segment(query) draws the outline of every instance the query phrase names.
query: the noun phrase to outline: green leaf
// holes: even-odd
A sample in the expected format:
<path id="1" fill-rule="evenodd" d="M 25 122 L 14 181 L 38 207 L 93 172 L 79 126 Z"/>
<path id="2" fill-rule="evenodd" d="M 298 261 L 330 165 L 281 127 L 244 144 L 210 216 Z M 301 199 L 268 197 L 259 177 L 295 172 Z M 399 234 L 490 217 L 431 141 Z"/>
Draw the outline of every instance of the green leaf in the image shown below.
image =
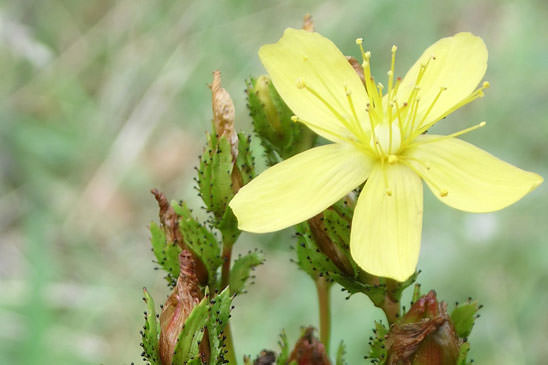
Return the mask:
<path id="1" fill-rule="evenodd" d="M 207 324 L 210 347 L 210 362 L 213 364 L 224 364 L 224 340 L 225 338 L 224 331 L 229 319 L 232 302 L 232 297 L 227 287 L 221 293 L 210 300 L 210 316 Z"/>
<path id="2" fill-rule="evenodd" d="M 202 339 L 204 334 L 204 330 L 207 322 L 209 306 L 207 294 L 198 305 L 194 307 L 194 308 L 186 320 L 179 336 L 172 363 L 174 365 L 184 364 L 199 355 L 199 343 Z"/>
<path id="3" fill-rule="evenodd" d="M 462 343 L 459 349 L 459 353 L 457 361 L 457 365 L 467 365 L 467 357 L 470 350 L 470 344 L 467 342 L 463 342 L 465 343 Z"/>
<path id="4" fill-rule="evenodd" d="M 285 330 L 282 330 L 281 335 L 280 333 L 278 344 L 280 348 L 280 353 L 276 361 L 276 365 L 286 365 L 288 361 L 290 354 L 289 345 L 287 337 Z"/>
<path id="5" fill-rule="evenodd" d="M 477 301 L 470 301 L 459 305 L 458 304 L 451 314 L 451 318 L 457 335 L 461 338 L 467 338 L 470 334 L 475 322 L 475 319 L 480 308 Z"/>
<path id="6" fill-rule="evenodd" d="M 151 242 L 153 252 L 157 260 L 157 262 L 167 273 L 165 278 L 171 287 L 175 286 L 180 270 L 178 257 L 182 249 L 178 245 L 167 242 L 165 233 L 161 227 L 154 222 L 151 222 L 150 226 Z"/>
<path id="7" fill-rule="evenodd" d="M 377 359 L 380 363 L 384 363 L 387 357 L 387 350 L 385 344 L 385 337 L 388 333 L 388 329 L 380 322 L 375 321 L 374 336 L 370 337 L 369 346 L 370 344 L 370 350 L 368 358 L 371 359 Z"/>
<path id="8" fill-rule="evenodd" d="M 155 308 L 155 304 L 152 297 L 151 297 L 146 288 L 143 288 L 144 295 L 143 299 L 147 307 L 147 311 L 145 313 L 145 323 L 142 333 L 141 331 L 142 339 L 142 344 L 144 357 L 149 361 L 151 365 L 159 365 L 160 363 L 158 348 L 159 346 L 159 333 L 158 329 L 159 325 L 156 315 Z"/>
<path id="9" fill-rule="evenodd" d="M 346 362 L 344 358 L 346 354 L 346 347 L 343 341 L 341 341 L 338 348 L 336 358 L 336 365 L 346 365 Z"/>
<path id="10" fill-rule="evenodd" d="M 206 147 L 201 157 L 198 172 L 198 185 L 199 191 L 208 211 L 214 214 L 216 225 L 220 222 L 225 213 L 229 202 L 234 195 L 232 184 L 232 171 L 234 166 L 230 143 L 224 135 L 219 138 L 215 135 L 208 134 Z"/>
<path id="11" fill-rule="evenodd" d="M 250 272 L 257 266 L 263 263 L 264 259 L 263 254 L 257 251 L 249 252 L 245 255 L 238 258 L 234 261 L 232 268 L 230 272 L 229 286 L 231 295 L 236 295 L 241 293 L 244 289 L 246 283 L 250 276 Z"/>
<path id="12" fill-rule="evenodd" d="M 172 206 L 177 214 L 180 216 L 179 227 L 185 243 L 201 260 L 205 266 L 208 272 L 208 280 L 209 284 L 214 286 L 217 278 L 217 269 L 222 265 L 221 250 L 220 244 L 212 233 L 195 219 L 185 203 L 179 204 L 172 201 Z"/>
<path id="13" fill-rule="evenodd" d="M 254 158 L 251 152 L 251 136 L 247 135 L 243 133 L 238 133 L 238 156 L 236 162 L 236 164 L 241 174 L 243 186 L 248 183 L 255 177 L 254 162 Z"/>
<path id="14" fill-rule="evenodd" d="M 325 277 L 330 280 L 331 274 L 337 274 L 342 275 L 334 263 L 325 255 L 320 251 L 311 234 L 310 229 L 307 223 L 303 223 L 296 226 L 298 241 L 296 249 L 297 255 L 297 263 L 299 267 L 315 280 L 318 277 Z"/>

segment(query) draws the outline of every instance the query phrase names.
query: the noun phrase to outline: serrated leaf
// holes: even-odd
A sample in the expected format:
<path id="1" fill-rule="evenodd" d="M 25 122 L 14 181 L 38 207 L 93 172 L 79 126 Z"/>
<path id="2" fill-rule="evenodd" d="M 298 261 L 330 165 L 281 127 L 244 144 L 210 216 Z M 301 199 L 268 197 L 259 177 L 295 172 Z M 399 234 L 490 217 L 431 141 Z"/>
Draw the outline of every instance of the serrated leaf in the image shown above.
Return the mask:
<path id="1" fill-rule="evenodd" d="M 151 242 L 152 248 L 158 264 L 167 272 L 166 279 L 171 287 L 174 286 L 179 275 L 180 270 L 178 257 L 182 249 L 178 245 L 169 243 L 167 242 L 165 233 L 160 226 L 158 226 L 155 222 L 151 222 L 150 226 Z"/>
<path id="2" fill-rule="evenodd" d="M 264 257 L 261 253 L 257 251 L 253 251 L 235 260 L 230 273 L 229 286 L 231 295 L 235 295 L 242 292 L 248 279 L 249 279 L 250 273 L 254 268 L 264 262 Z"/>
<path id="3" fill-rule="evenodd" d="M 207 323 L 209 304 L 207 294 L 202 300 L 192 311 L 185 321 L 184 325 L 178 339 L 177 345 L 174 354 L 172 364 L 177 365 L 184 364 L 199 355 L 199 343 L 202 339 L 204 334 L 204 329 Z"/>
<path id="4" fill-rule="evenodd" d="M 388 329 L 380 322 L 375 321 L 374 336 L 370 337 L 370 350 L 368 358 L 371 359 L 376 359 L 382 363 L 386 360 L 387 356 L 387 350 L 385 344 L 385 337 L 388 333 Z"/>
<path id="5" fill-rule="evenodd" d="M 179 227 L 185 243 L 200 259 L 205 266 L 208 272 L 208 280 L 211 286 L 215 284 L 217 276 L 217 269 L 222 265 L 221 250 L 220 245 L 214 235 L 194 218 L 190 210 L 184 203 L 179 204 L 172 201 L 173 210 L 180 216 Z"/>
<path id="6" fill-rule="evenodd" d="M 457 334 L 460 338 L 467 338 L 470 334 L 475 322 L 476 315 L 479 309 L 478 301 L 474 301 L 461 304 L 456 307 L 451 314 L 451 319 L 453 323 L 455 330 Z"/>
<path id="7" fill-rule="evenodd" d="M 224 331 L 229 319 L 232 301 L 232 297 L 227 287 L 220 294 L 210 300 L 210 316 L 207 324 L 210 347 L 210 364 L 223 364 L 224 360 Z"/>
<path id="8" fill-rule="evenodd" d="M 232 184 L 232 180 L 233 160 L 230 143 L 224 135 L 219 138 L 215 135 L 208 134 L 206 147 L 201 157 L 198 172 L 198 186 L 202 199 L 206 206 L 208 211 L 213 213 L 217 224 L 222 218 L 227 208 L 228 203 L 234 195 Z"/>
<path id="9" fill-rule="evenodd" d="M 276 361 L 276 365 L 286 365 L 288 361 L 290 353 L 288 340 L 284 329 L 280 334 L 278 344 L 280 348 L 280 353 Z"/>
<path id="10" fill-rule="evenodd" d="M 158 321 L 156 317 L 155 304 L 153 299 L 148 292 L 146 288 L 143 288 L 144 295 L 143 299 L 147 307 L 147 310 L 145 316 L 145 325 L 142 334 L 142 340 L 144 356 L 150 363 L 152 365 L 160 365 L 159 354 L 158 350 L 159 342 Z"/>
<path id="11" fill-rule="evenodd" d="M 346 354 L 346 347 L 343 341 L 341 341 L 338 348 L 336 358 L 336 365 L 346 365 L 346 362 L 344 358 Z"/>

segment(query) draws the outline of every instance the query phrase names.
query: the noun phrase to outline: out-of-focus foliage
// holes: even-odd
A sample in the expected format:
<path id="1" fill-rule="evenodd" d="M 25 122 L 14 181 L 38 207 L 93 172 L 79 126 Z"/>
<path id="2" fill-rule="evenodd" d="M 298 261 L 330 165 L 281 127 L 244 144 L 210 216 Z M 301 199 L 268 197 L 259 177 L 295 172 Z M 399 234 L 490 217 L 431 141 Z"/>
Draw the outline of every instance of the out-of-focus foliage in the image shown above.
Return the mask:
<path id="1" fill-rule="evenodd" d="M 161 273 L 154 273 L 146 227 L 157 210 L 148 190 L 155 185 L 170 196 L 182 197 L 200 215 L 198 194 L 192 190 L 195 164 L 211 122 L 210 91 L 207 87 L 213 70 L 222 69 L 224 86 L 235 100 L 237 129 L 251 131 L 251 119 L 246 113 L 245 78 L 264 73 L 256 53 L 261 44 L 277 41 L 286 26 L 300 26 L 304 12 L 313 14 L 317 30 L 329 37 L 348 55 L 358 55 L 353 39 L 362 35 L 378 61 L 372 69 L 378 79 L 385 75 L 393 42 L 399 46 L 396 75 L 407 69 L 423 49 L 442 36 L 469 30 L 483 37 L 490 53 L 486 78 L 492 85 L 484 97 L 436 126 L 439 132 L 455 131 L 485 119 L 488 126 L 464 138 L 508 161 L 547 177 L 548 99 L 545 35 L 548 7 L 543 0 L 471 0 L 448 2 L 430 0 L 268 1 L 161 0 L 37 1 L 20 0 L 0 3 L 0 216 L 0 363 L 115 364 L 140 360 L 141 288 L 144 284 L 159 304 L 166 287 Z M 470 215 L 446 209 L 427 193 L 419 280 L 449 302 L 471 296 L 486 306 L 469 339 L 473 344 L 469 357 L 481 364 L 541 363 L 548 355 L 544 342 L 548 327 L 545 304 L 548 300 L 547 190 L 544 185 L 511 208 L 489 215 Z M 289 246 L 297 241 L 286 232 L 262 236 L 243 234 L 236 250 L 263 249 L 268 262 L 256 270 L 256 283 L 232 313 L 237 354 L 258 354 L 262 348 L 275 348 L 282 327 L 286 328 L 290 343 L 297 341 L 301 325 L 316 323 L 315 290 L 306 275 L 289 262 Z M 370 324 L 383 316 L 361 295 L 345 301 L 345 294 L 333 290 L 333 339 L 345 339 L 348 364 L 358 363 L 366 352 Z M 363 313 L 370 306 L 370 317 Z"/>

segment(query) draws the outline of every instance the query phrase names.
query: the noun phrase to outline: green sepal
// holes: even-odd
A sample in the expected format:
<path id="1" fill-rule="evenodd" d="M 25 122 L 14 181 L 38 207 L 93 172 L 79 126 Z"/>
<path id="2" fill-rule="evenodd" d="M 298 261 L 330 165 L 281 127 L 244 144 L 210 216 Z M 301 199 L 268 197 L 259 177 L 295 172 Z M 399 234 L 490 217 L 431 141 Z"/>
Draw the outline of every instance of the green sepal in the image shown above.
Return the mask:
<path id="1" fill-rule="evenodd" d="M 176 202 L 172 202 L 172 206 L 175 211 L 180 217 L 179 224 L 179 228 L 187 247 L 197 255 L 203 263 L 207 270 L 208 274 L 208 281 L 210 285 L 215 285 L 217 277 L 217 269 L 222 265 L 221 248 L 219 243 L 213 234 L 193 217 L 191 211 L 184 202 L 180 204 Z"/>
<path id="2" fill-rule="evenodd" d="M 237 258 L 234 262 L 230 272 L 229 286 L 231 295 L 236 295 L 242 293 L 244 290 L 246 283 L 250 276 L 250 272 L 257 266 L 264 262 L 264 257 L 262 253 L 255 250 L 247 253 L 247 254 Z"/>
<path id="3" fill-rule="evenodd" d="M 158 329 L 159 325 L 157 317 L 156 318 L 155 304 L 153 299 L 148 292 L 146 288 L 143 288 L 144 295 L 143 300 L 145 302 L 147 309 L 145 313 L 145 324 L 141 333 L 142 337 L 143 357 L 152 365 L 160 365 L 159 350 L 159 333 Z"/>
<path id="4" fill-rule="evenodd" d="M 385 337 L 388 333 L 388 329 L 380 322 L 375 321 L 374 335 L 369 338 L 370 351 L 368 357 L 370 359 L 376 359 L 382 364 L 386 361 L 387 357 L 387 350 L 385 344 Z"/>
<path id="5" fill-rule="evenodd" d="M 342 274 L 333 262 L 325 255 L 320 251 L 311 234 L 310 229 L 307 223 L 302 223 L 296 226 L 298 241 L 296 248 L 297 258 L 297 263 L 299 267 L 315 280 L 319 277 L 325 277 L 328 281 L 332 281 L 332 275 L 342 276 Z"/>
<path id="6" fill-rule="evenodd" d="M 234 195 L 233 191 L 232 182 L 233 158 L 231 150 L 231 144 L 225 136 L 218 137 L 215 135 L 207 134 L 207 145 L 200 159 L 200 164 L 198 170 L 198 187 L 201 197 L 205 204 L 207 211 L 213 213 L 217 226 L 225 213 L 228 203 Z"/>
<path id="7" fill-rule="evenodd" d="M 231 307 L 233 296 L 231 296 L 228 288 L 225 288 L 220 294 L 209 300 L 210 310 L 210 314 L 207 325 L 210 345 L 210 364 L 223 364 L 225 359 L 224 356 L 224 340 L 225 338 L 224 331 L 230 316 Z"/>
<path id="8" fill-rule="evenodd" d="M 296 123 L 291 120 L 293 113 L 284 102 L 267 76 L 261 76 L 258 78 L 252 78 L 246 81 L 246 91 L 248 98 L 248 108 L 253 121 L 254 130 L 259 137 L 267 158 L 267 163 L 270 165 L 276 164 L 281 159 L 286 159 L 313 146 L 317 137 L 315 133 L 301 123 Z"/>
<path id="9" fill-rule="evenodd" d="M 165 232 L 155 222 L 151 222 L 150 226 L 151 242 L 153 252 L 157 260 L 157 263 L 168 273 L 165 277 L 170 287 L 175 286 L 180 270 L 178 257 L 181 251 L 181 248 L 175 244 L 167 242 Z"/>
<path id="10" fill-rule="evenodd" d="M 225 213 L 217 225 L 218 230 L 220 231 L 225 245 L 232 245 L 235 243 L 241 232 L 237 226 L 237 219 L 233 213 L 231 208 L 227 206 Z"/>
<path id="11" fill-rule="evenodd" d="M 457 361 L 457 365 L 466 365 L 470 363 L 468 362 L 467 361 L 467 357 L 470 350 L 470 344 L 467 342 L 465 342 L 460 345 L 458 358 Z"/>
<path id="12" fill-rule="evenodd" d="M 199 351 L 199 344 L 203 337 L 205 328 L 207 322 L 209 306 L 207 292 L 206 295 L 199 304 L 195 306 L 190 314 L 185 321 L 176 346 L 173 358 L 172 365 L 178 365 L 185 364 L 192 359 L 200 356 Z"/>
<path id="13" fill-rule="evenodd" d="M 336 358 L 336 365 L 345 365 L 347 364 L 345 360 L 346 351 L 346 347 L 343 341 L 341 341 L 338 347 Z"/>
<path id="14" fill-rule="evenodd" d="M 236 160 L 236 164 L 238 168 L 242 178 L 242 185 L 245 185 L 251 181 L 255 177 L 254 158 L 251 152 L 251 136 L 243 133 L 238 133 L 238 155 Z"/>
<path id="15" fill-rule="evenodd" d="M 421 297 L 421 285 L 417 283 L 417 284 L 414 285 L 414 288 L 411 302 L 414 303 Z"/>
<path id="16" fill-rule="evenodd" d="M 278 343 L 280 350 L 279 356 L 277 357 L 276 362 L 277 365 L 287 365 L 287 364 L 290 354 L 289 344 L 287 336 L 287 335 L 284 329 L 279 335 L 279 339 Z"/>
<path id="17" fill-rule="evenodd" d="M 469 301 L 462 304 L 457 305 L 451 314 L 451 319 L 453 323 L 455 330 L 456 334 L 461 338 L 467 338 L 470 334 L 474 325 L 477 314 L 480 308 L 477 301 Z"/>

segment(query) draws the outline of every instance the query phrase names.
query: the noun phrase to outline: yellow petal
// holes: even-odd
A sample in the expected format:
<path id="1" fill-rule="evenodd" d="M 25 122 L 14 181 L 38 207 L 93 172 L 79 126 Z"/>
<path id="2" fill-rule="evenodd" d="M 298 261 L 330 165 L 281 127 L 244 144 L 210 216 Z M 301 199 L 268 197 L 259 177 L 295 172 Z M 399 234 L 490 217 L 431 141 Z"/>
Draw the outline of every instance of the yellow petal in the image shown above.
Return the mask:
<path id="1" fill-rule="evenodd" d="M 428 114 L 422 125 L 436 120 L 443 114 L 471 94 L 484 76 L 487 66 L 488 52 L 482 39 L 470 33 L 458 33 L 451 37 L 441 39 L 428 48 L 424 52 L 404 77 L 397 94 L 397 98 L 401 106 L 407 100 L 415 85 L 421 65 L 429 63 L 419 86 L 418 96 L 420 98 L 416 124 L 417 128 L 442 87 L 448 88 L 441 95 Z"/>
<path id="2" fill-rule="evenodd" d="M 468 143 L 456 138 L 450 138 L 428 143 L 423 143 L 442 136 L 430 135 L 419 136 L 415 141 L 419 144 L 411 148 L 406 154 L 414 159 L 409 162 L 420 174 L 438 199 L 451 207 L 465 211 L 478 213 L 495 211 L 503 208 L 517 201 L 541 184 L 544 178 L 534 173 L 525 171 L 496 158 L 490 154 Z"/>
<path id="3" fill-rule="evenodd" d="M 354 137 L 347 127 L 356 128 L 357 124 L 345 90 L 345 85 L 351 95 L 352 103 L 359 120 L 366 124 L 362 127 L 368 129 L 368 117 L 365 111 L 367 103 L 365 89 L 359 77 L 345 57 L 331 41 L 317 33 L 288 28 L 284 33 L 283 37 L 276 43 L 263 46 L 259 51 L 260 58 L 271 77 L 274 85 L 281 96 L 293 112 L 318 134 L 334 142 L 340 142 L 343 138 Z M 296 87 L 301 80 L 308 87 L 302 88 Z"/>
<path id="4" fill-rule="evenodd" d="M 229 204 L 238 219 L 239 228 L 246 231 L 261 233 L 279 230 L 303 221 L 319 213 L 340 199 L 364 181 L 369 173 L 371 164 L 369 157 L 351 145 L 345 144 L 331 144 L 311 149 L 294 156 L 268 169 L 242 188 L 239 191 Z"/>
<path id="5" fill-rule="evenodd" d="M 415 272 L 419 254 L 422 225 L 423 199 L 423 189 L 421 180 L 412 170 L 405 166 L 397 164 L 385 166 L 386 176 L 391 195 L 387 194 L 383 169 L 379 164 L 374 168 L 358 200 L 352 223 L 350 245 L 352 257 L 362 269 L 376 276 L 388 277 L 400 281 L 404 281 Z"/>

